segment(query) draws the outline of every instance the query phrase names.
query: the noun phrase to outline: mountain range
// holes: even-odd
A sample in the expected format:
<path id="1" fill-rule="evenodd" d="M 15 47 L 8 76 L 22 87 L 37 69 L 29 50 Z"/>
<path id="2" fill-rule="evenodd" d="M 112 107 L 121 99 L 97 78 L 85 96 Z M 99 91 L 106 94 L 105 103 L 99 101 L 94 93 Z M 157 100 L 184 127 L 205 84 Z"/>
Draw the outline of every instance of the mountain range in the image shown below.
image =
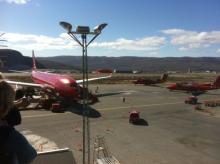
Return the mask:
<path id="1" fill-rule="evenodd" d="M 148 57 L 109 57 L 103 56 L 99 57 L 95 56 L 89 56 L 88 59 L 89 66 L 88 67 L 90 71 L 98 69 L 106 69 L 129 70 L 134 70 L 146 72 L 164 72 L 169 71 L 186 72 L 189 68 L 193 71 L 198 71 L 200 72 L 210 70 L 220 72 L 220 57 L 199 57 L 195 58 L 189 57 L 166 57 L 162 58 Z M 7 49 L 0 49 L 0 71 L 17 70 L 24 70 L 31 69 L 32 65 L 32 61 L 31 57 L 24 56 L 19 52 L 15 50 Z M 37 57 L 37 67 L 45 69 L 57 69 L 76 70 L 80 70 L 82 64 L 81 60 L 81 56 L 58 56 L 54 57 Z"/>
<path id="2" fill-rule="evenodd" d="M 88 57 L 88 66 L 89 70 L 104 69 L 130 70 L 136 70 L 146 72 L 163 72 L 170 71 L 185 72 L 189 70 L 196 71 L 200 72 L 210 70 L 219 72 L 220 70 L 220 58 L 214 57 L 199 57 L 195 58 L 189 57 L 166 57 L 162 58 L 148 57 L 109 57 L 101 56 L 103 57 L 90 56 L 92 57 Z M 50 57 L 38 58 L 40 63 L 43 59 L 44 60 L 62 63 L 67 65 L 72 66 L 79 68 L 81 67 L 81 57 L 79 56 L 57 56 L 55 57 Z"/>

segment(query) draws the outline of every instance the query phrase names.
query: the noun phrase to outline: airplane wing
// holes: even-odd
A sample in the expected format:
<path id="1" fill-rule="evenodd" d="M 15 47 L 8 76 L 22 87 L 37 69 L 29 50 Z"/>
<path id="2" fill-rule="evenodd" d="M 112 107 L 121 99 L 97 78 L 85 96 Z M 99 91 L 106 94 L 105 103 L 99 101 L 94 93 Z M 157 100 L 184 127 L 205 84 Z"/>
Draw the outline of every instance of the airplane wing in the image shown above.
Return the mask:
<path id="1" fill-rule="evenodd" d="M 12 70 L 8 70 L 15 73 L 24 73 L 31 74 L 31 69 L 30 71 L 26 71 Z M 49 73 L 53 73 L 55 71 L 45 71 L 43 72 Z"/>
<path id="2" fill-rule="evenodd" d="M 30 74 L 32 72 L 24 71 L 12 70 L 8 70 L 15 73 L 25 73 Z"/>
<path id="3" fill-rule="evenodd" d="M 96 80 L 105 79 L 112 77 L 112 73 L 111 75 L 102 77 L 92 78 L 88 79 L 88 81 L 92 81 Z M 82 80 L 76 80 L 76 83 L 82 83 L 84 81 Z"/>
<path id="4" fill-rule="evenodd" d="M 41 84 L 31 83 L 22 82 L 7 80 L 5 80 L 7 83 L 15 85 L 28 86 L 39 87 L 43 87 L 45 86 Z"/>

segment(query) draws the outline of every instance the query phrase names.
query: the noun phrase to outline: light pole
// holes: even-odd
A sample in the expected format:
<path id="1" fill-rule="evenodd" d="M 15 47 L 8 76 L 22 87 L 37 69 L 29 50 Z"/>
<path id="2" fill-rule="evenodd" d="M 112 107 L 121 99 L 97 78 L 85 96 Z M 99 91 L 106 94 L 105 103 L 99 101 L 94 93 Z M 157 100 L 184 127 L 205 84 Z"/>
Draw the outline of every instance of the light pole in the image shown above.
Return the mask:
<path id="1" fill-rule="evenodd" d="M 70 23 L 64 22 L 60 22 L 59 24 L 66 30 L 69 36 L 79 44 L 82 48 L 82 59 L 83 79 L 83 164 L 87 163 L 86 162 L 86 135 L 87 137 L 87 149 L 88 157 L 87 155 L 88 164 L 90 163 L 90 130 L 89 119 L 88 96 L 88 90 L 87 92 L 88 86 L 88 67 L 87 48 L 93 40 L 100 35 L 102 31 L 107 25 L 106 23 L 101 24 L 95 27 L 93 31 L 90 31 L 90 28 L 87 26 L 77 26 L 76 30 L 74 31 L 72 31 L 72 26 Z M 87 35 L 89 35 L 93 36 L 91 40 L 88 43 L 87 40 Z M 77 35 L 80 35 L 81 37 L 81 42 L 77 37 Z"/>

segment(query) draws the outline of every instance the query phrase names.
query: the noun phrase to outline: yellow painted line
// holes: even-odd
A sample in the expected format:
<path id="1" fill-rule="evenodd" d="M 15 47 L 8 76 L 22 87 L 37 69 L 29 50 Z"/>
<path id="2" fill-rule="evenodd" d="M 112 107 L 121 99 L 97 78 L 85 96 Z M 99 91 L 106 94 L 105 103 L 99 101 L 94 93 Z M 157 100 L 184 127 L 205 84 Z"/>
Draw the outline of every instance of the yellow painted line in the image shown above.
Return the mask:
<path id="1" fill-rule="evenodd" d="M 181 102 L 167 103 L 153 104 L 139 105 L 135 105 L 137 106 L 133 105 L 124 107 L 119 107 L 109 108 L 105 108 L 95 109 L 99 111 L 106 110 L 112 110 L 123 109 L 134 108 L 149 107 L 153 106 L 157 106 L 172 105 L 185 103 L 181 101 Z"/>

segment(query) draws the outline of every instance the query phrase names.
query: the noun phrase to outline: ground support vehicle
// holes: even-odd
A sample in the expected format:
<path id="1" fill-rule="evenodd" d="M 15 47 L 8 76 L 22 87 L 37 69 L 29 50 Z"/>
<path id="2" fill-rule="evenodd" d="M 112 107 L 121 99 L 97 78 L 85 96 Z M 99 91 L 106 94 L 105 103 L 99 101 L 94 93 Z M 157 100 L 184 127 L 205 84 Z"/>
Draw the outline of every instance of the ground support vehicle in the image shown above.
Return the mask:
<path id="1" fill-rule="evenodd" d="M 129 123 L 134 123 L 132 124 L 138 123 L 138 122 L 140 119 L 140 113 L 138 111 L 134 110 L 130 112 L 129 113 Z"/>
<path id="2" fill-rule="evenodd" d="M 198 100 L 199 99 L 195 96 L 189 96 L 189 98 L 188 96 L 186 100 L 185 98 L 185 103 L 188 104 L 197 104 Z"/>

